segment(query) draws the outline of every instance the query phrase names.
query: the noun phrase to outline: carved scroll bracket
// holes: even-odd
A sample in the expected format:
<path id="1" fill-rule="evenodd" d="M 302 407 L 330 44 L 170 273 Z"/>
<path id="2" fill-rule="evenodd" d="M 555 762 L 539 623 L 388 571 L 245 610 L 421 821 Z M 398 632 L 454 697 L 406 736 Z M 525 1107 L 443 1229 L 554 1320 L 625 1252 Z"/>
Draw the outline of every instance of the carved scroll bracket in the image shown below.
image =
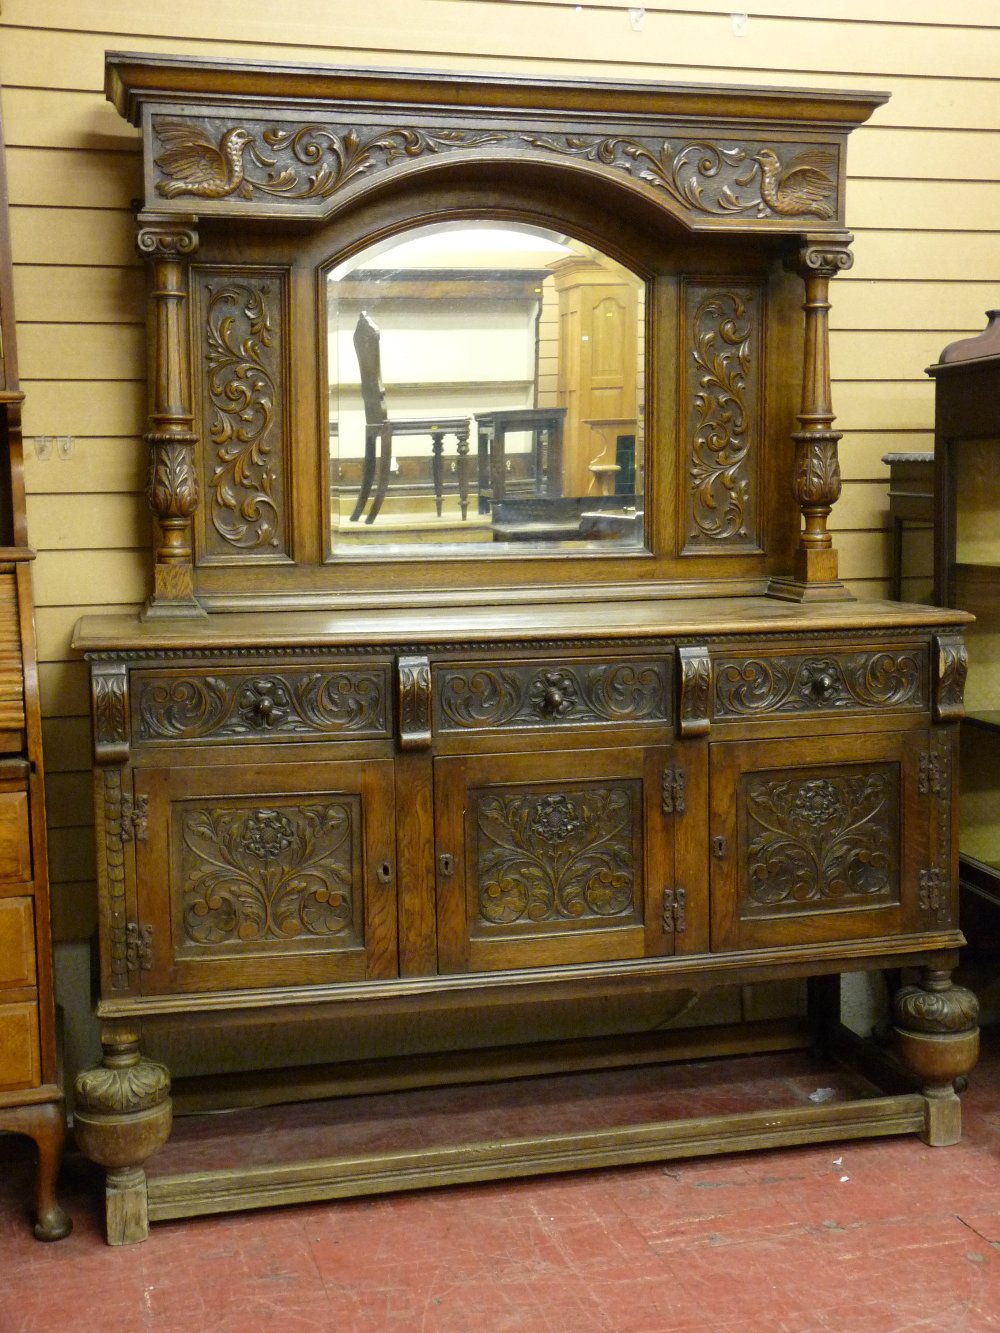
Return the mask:
<path id="1" fill-rule="evenodd" d="M 399 742 L 402 750 L 426 749 L 431 743 L 431 672 L 429 660 L 422 656 L 399 657 L 398 664 Z"/>
<path id="2" fill-rule="evenodd" d="M 794 570 L 794 582 L 801 589 L 798 598 L 815 597 L 846 599 L 850 596 L 838 581 L 838 560 L 827 525 L 830 512 L 841 492 L 841 476 L 838 455 L 840 433 L 831 429 L 834 418 L 831 397 L 829 341 L 829 279 L 852 265 L 851 233 L 806 234 L 791 266 L 801 277 L 805 287 L 802 409 L 798 416 L 801 429 L 793 434 L 795 449 L 793 492 L 803 518 Z"/>
<path id="3" fill-rule="evenodd" d="M 188 258 L 197 251 L 198 237 L 190 218 L 172 221 L 144 213 L 139 219 L 138 248 L 150 265 L 150 289 L 152 357 L 148 427 L 145 437 L 150 453 L 147 499 L 157 523 L 153 594 L 146 613 L 151 616 L 200 614 L 194 595 L 192 521 L 198 505 L 198 491 L 193 452 L 197 439 L 193 424 L 188 307 Z"/>
<path id="4" fill-rule="evenodd" d="M 964 691 L 968 668 L 968 658 L 962 635 L 935 635 L 933 658 L 933 718 L 939 722 L 959 721 L 964 715 Z"/>
<path id="5" fill-rule="evenodd" d="M 713 684 L 712 662 L 707 648 L 702 646 L 679 648 L 679 703 L 678 712 L 680 733 L 682 737 L 707 736 L 711 723 Z"/>
<path id="6" fill-rule="evenodd" d="M 97 765 L 124 765 L 129 760 L 130 738 L 127 669 L 124 663 L 110 662 L 91 663 L 91 681 L 94 757 Z"/>

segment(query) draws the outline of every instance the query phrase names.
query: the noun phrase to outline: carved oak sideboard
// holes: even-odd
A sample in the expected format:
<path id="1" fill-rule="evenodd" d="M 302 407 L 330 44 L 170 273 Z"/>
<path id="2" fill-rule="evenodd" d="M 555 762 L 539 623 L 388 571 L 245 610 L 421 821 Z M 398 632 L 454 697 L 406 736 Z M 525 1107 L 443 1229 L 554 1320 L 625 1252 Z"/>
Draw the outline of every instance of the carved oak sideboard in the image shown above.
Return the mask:
<path id="1" fill-rule="evenodd" d="M 75 635 L 92 671 L 104 1062 L 77 1080 L 77 1138 L 107 1170 L 108 1235 L 117 1244 L 142 1238 L 151 1219 L 224 1208 L 820 1139 L 913 1131 L 941 1145 L 960 1133 L 955 1082 L 977 1058 L 976 1000 L 950 980 L 962 939 L 955 916 L 956 736 L 964 683 L 963 612 L 852 599 L 840 580 L 827 519 L 840 487 L 828 370 L 828 282 L 851 261 L 842 212 L 846 135 L 884 100 L 880 95 L 513 80 L 109 55 L 108 96 L 144 134 L 145 195 L 138 240 L 151 274 L 150 502 L 156 521 L 152 596 L 141 615 L 85 618 Z M 423 1155 L 380 1153 L 291 1167 L 146 1177 L 143 1165 L 170 1133 L 170 1072 L 142 1051 L 144 1024 L 439 1008 L 688 990 L 782 978 L 810 978 L 815 1033 L 844 1046 L 836 979 L 842 971 L 913 968 L 894 1005 L 904 1091 L 830 1105 L 452 1147 Z M 470 497 L 466 454 L 433 425 L 502 412 L 529 425 L 541 411 L 571 424 L 548 459 L 511 432 L 479 474 L 510 476 L 517 520 L 489 494 Z M 361 383 L 350 337 L 363 312 L 381 333 L 379 389 Z M 357 519 L 373 486 L 379 514 Z"/>

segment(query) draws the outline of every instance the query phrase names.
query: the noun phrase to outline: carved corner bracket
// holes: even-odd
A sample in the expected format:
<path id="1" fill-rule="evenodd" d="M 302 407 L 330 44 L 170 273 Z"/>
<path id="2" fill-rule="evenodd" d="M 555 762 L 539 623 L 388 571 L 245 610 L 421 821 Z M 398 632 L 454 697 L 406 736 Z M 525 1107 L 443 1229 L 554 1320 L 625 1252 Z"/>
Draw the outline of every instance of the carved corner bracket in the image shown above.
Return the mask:
<path id="1" fill-rule="evenodd" d="M 958 721 L 965 715 L 964 692 L 968 669 L 968 657 L 963 638 L 960 634 L 935 636 L 932 659 L 933 671 L 933 714 L 935 721 L 942 722 Z"/>
<path id="2" fill-rule="evenodd" d="M 680 736 L 687 738 L 707 735 L 710 729 L 712 712 L 713 674 L 711 658 L 706 646 L 695 646 L 678 648 L 679 669 L 678 676 L 679 685 L 678 718 Z"/>
<path id="3" fill-rule="evenodd" d="M 431 670 L 428 658 L 421 656 L 406 656 L 398 658 L 399 745 L 402 750 L 427 749 L 431 743 L 431 717 L 432 707 L 431 684 Z"/>

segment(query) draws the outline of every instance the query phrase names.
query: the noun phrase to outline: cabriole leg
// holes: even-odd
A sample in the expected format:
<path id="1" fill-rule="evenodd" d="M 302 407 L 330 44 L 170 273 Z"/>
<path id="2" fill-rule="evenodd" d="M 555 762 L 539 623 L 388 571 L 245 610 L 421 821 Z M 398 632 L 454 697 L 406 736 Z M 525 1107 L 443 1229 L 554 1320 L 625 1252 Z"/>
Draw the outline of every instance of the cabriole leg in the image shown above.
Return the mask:
<path id="1" fill-rule="evenodd" d="M 935 1147 L 957 1143 L 961 1132 L 960 1104 L 955 1089 L 955 1081 L 965 1077 L 975 1065 L 979 1053 L 978 1002 L 972 991 L 952 983 L 950 970 L 928 968 L 923 970 L 919 984 L 904 986 L 896 994 L 894 1005 L 896 1047 L 901 1060 L 922 1081 L 924 1094 L 929 1100 L 929 1115 L 924 1140 Z"/>
<path id="2" fill-rule="evenodd" d="M 106 1169 L 106 1216 L 108 1244 L 129 1245 L 147 1238 L 148 1224 L 144 1162 L 168 1139 L 171 1126 L 170 1077 L 166 1067 L 143 1057 L 140 1050 L 138 1024 L 113 1022 L 102 1029 L 103 1064 L 80 1074 L 76 1081 L 75 1134 L 85 1154 Z"/>

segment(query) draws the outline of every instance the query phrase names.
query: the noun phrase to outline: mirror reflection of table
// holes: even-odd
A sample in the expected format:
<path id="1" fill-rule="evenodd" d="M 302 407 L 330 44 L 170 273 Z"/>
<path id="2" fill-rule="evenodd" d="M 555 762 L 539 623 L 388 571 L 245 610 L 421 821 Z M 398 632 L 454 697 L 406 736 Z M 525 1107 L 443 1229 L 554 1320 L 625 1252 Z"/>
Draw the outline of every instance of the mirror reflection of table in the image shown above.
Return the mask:
<path id="1" fill-rule="evenodd" d="M 562 495 L 562 457 L 563 423 L 566 413 L 565 407 L 500 409 L 476 415 L 478 449 L 479 513 L 488 513 L 494 503 L 503 501 L 508 491 L 552 498 Z M 506 440 L 507 434 L 527 433 L 531 435 L 531 472 L 527 482 L 508 478 L 507 471 Z"/>

